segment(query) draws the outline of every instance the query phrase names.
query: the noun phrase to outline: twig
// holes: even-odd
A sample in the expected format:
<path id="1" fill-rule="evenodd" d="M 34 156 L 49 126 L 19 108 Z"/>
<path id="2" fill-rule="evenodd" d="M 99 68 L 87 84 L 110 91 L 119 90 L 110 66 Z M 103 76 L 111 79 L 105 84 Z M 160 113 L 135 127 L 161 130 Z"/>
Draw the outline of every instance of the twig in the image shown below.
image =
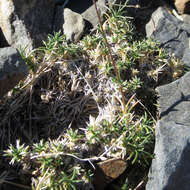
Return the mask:
<path id="1" fill-rule="evenodd" d="M 95 167 L 92 163 L 91 161 L 95 161 L 101 159 L 98 157 L 86 158 L 84 159 L 80 158 L 77 156 L 73 154 L 60 152 L 58 153 L 48 153 L 39 155 L 35 155 L 30 157 L 31 160 L 34 159 L 45 157 L 50 157 L 65 156 L 69 156 L 74 158 L 80 161 L 86 162 L 87 161 L 91 164 L 94 169 L 95 169 Z"/>
<path id="2" fill-rule="evenodd" d="M 60 152 L 58 153 L 47 153 L 39 155 L 31 155 L 30 160 L 31 158 L 31 160 L 40 158 L 45 157 L 52 157 L 56 158 L 58 156 L 69 156 L 74 158 L 80 161 L 87 162 L 89 162 L 95 170 L 95 167 L 92 162 L 93 161 L 103 160 L 101 158 L 105 156 L 115 145 L 118 141 L 120 141 L 123 136 L 126 135 L 127 131 L 128 133 L 128 130 L 124 132 L 107 150 L 99 156 L 97 156 L 89 158 L 84 158 L 84 159 L 77 156 L 73 154 Z"/>

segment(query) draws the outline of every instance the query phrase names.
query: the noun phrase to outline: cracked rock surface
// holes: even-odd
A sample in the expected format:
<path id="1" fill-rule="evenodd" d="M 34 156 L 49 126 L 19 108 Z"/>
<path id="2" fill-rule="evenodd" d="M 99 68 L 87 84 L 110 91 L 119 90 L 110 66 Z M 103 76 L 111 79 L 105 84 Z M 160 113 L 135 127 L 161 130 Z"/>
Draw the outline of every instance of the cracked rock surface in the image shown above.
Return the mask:
<path id="1" fill-rule="evenodd" d="M 190 72 L 181 78 L 176 81 L 164 86 L 157 88 L 159 96 L 159 106 L 160 120 L 157 124 L 156 131 L 156 137 L 155 154 L 149 174 L 149 180 L 146 187 L 147 190 L 189 190 L 190 184 L 190 161 L 189 163 L 190 155 L 190 91 Z"/>
<path id="2" fill-rule="evenodd" d="M 190 50 L 189 46 L 190 38 L 190 25 L 176 18 L 175 16 L 171 15 L 167 9 L 163 7 L 159 7 L 152 15 L 152 16 L 149 22 L 146 26 L 146 31 L 147 37 L 150 37 L 160 43 L 160 47 L 166 49 L 166 51 L 173 55 L 177 58 L 181 60 L 186 66 L 190 67 L 190 58 L 189 60 L 190 54 Z"/>

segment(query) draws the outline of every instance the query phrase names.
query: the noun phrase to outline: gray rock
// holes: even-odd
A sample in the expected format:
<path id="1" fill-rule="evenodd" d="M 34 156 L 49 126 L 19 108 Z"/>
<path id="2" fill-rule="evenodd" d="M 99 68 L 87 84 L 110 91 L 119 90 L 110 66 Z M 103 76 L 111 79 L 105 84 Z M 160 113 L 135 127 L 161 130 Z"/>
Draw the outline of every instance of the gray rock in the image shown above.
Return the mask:
<path id="1" fill-rule="evenodd" d="M 82 36 L 84 32 L 85 26 L 85 22 L 83 18 L 80 14 L 76 13 L 71 10 L 67 8 L 65 8 L 64 11 L 64 20 L 63 29 L 65 36 L 66 34 L 66 39 L 69 41 L 75 42 L 79 40 Z"/>
<path id="2" fill-rule="evenodd" d="M 18 51 L 15 49 L 11 47 L 7 47 L 5 48 L 1 48 L 0 51 L 0 98 L 13 88 L 20 80 L 24 79 L 28 72 L 25 62 L 22 59 Z"/>
<path id="3" fill-rule="evenodd" d="M 95 29 L 99 22 L 97 15 L 96 10 L 94 5 L 91 6 L 82 13 L 83 18 L 85 18 L 93 27 Z M 106 6 L 109 4 L 111 5 L 115 3 L 119 3 L 121 1 L 117 0 L 98 0 L 96 3 L 99 14 L 100 12 L 100 16 L 101 20 L 103 20 L 103 16 L 104 14 L 107 10 Z"/>
<path id="4" fill-rule="evenodd" d="M 186 14 L 184 14 L 180 16 L 182 17 L 182 18 L 185 23 L 190 24 L 190 15 Z"/>
<path id="5" fill-rule="evenodd" d="M 64 11 L 65 7 L 63 6 L 56 6 L 55 12 L 54 27 L 53 27 L 56 32 L 60 31 L 66 35 L 68 40 L 73 41 L 77 41 L 82 35 L 86 30 L 86 28 L 90 29 L 91 28 L 95 28 L 98 23 L 98 19 L 96 11 L 94 6 L 92 0 L 87 0 L 85 4 L 84 4 L 82 0 L 77 0 L 79 1 L 76 1 L 71 4 L 71 3 L 65 6 L 70 8 L 68 9 L 73 11 L 66 11 L 66 14 Z M 97 6 L 100 13 L 102 19 L 103 13 L 106 9 L 105 4 L 105 0 L 100 0 L 97 2 Z M 78 39 L 73 39 L 71 38 L 76 38 Z"/>
<path id="6" fill-rule="evenodd" d="M 52 26 L 54 11 L 55 0 L 32 0 L 28 1 L 24 0 L 0 0 L 0 26 L 5 37 L 9 45 L 10 45 L 16 48 L 25 48 L 29 51 L 35 47 L 39 46 L 42 42 L 52 30 Z"/>
<path id="7" fill-rule="evenodd" d="M 96 10 L 94 5 L 92 5 L 92 6 L 87 9 L 87 10 L 82 13 L 83 18 L 84 18 L 89 22 L 92 24 L 93 28 L 97 28 L 96 27 L 99 22 L 97 15 Z M 96 4 L 99 12 L 100 14 L 101 19 L 103 19 L 103 15 L 106 11 L 106 1 L 104 0 L 98 0 Z"/>
<path id="8" fill-rule="evenodd" d="M 93 29 L 95 29 L 97 25 L 99 22 L 95 8 L 92 0 L 86 0 L 84 5 L 83 0 L 74 1 L 70 0 L 66 5 L 60 6 L 56 6 L 55 16 L 54 23 L 54 28 L 53 26 L 55 32 L 61 31 L 63 34 L 63 28 L 64 22 L 67 22 L 67 20 L 64 15 L 64 8 L 68 8 L 74 12 L 80 14 L 79 18 L 82 16 L 84 20 L 85 24 L 85 28 L 83 28 L 83 31 L 85 34 L 86 30 Z M 116 2 L 117 2 L 118 4 L 119 0 L 99 0 L 96 2 L 98 10 L 100 14 L 101 20 L 103 20 L 103 14 L 107 11 L 106 4 L 112 4 Z M 76 30 L 76 29 L 77 24 L 73 25 L 75 28 L 75 29 L 72 28 L 70 23 L 72 23 L 71 19 L 69 19 L 68 22 L 68 27 L 70 27 L 70 31 L 74 30 L 75 32 Z M 67 2 L 65 1 L 60 0 L 59 3 L 59 4 Z M 68 37 L 69 40 L 71 40 L 71 37 Z M 70 16 L 69 14 L 68 19 Z M 68 36 L 71 35 L 70 33 Z M 79 20 L 81 23 L 80 19 Z M 80 23 L 79 26 L 81 25 Z"/>
<path id="9" fill-rule="evenodd" d="M 173 121 L 176 123 L 186 125 L 190 125 L 190 98 L 190 72 L 189 72 L 181 78 L 176 81 L 164 86 L 159 87 L 157 88 L 159 96 L 159 102 L 158 100 L 159 108 L 159 113 L 162 120 L 166 122 Z"/>
<path id="10" fill-rule="evenodd" d="M 190 158 L 190 126 L 175 123 L 174 121 L 166 122 L 160 121 L 156 128 L 156 137 L 155 154 L 155 158 L 152 162 L 151 168 L 149 172 L 149 180 L 146 186 L 146 190 L 189 190 L 190 184 L 190 164 L 189 160 Z"/>
<path id="11" fill-rule="evenodd" d="M 153 159 L 151 168 L 149 172 L 149 180 L 146 187 L 146 190 L 189 190 L 190 184 L 190 144 L 190 79 L 190 72 L 181 78 L 176 81 L 164 86 L 158 87 L 159 101 L 158 100 L 159 106 L 160 120 L 157 125 L 156 130 L 156 143 L 154 152 L 155 154 L 155 159 Z"/>
<path id="12" fill-rule="evenodd" d="M 177 58 L 181 60 L 186 66 L 190 67 L 190 58 L 189 60 L 190 52 L 189 46 L 190 34 L 190 25 L 180 20 L 179 20 L 174 16 L 169 13 L 165 8 L 161 7 L 159 7 L 152 15 L 152 16 L 149 22 L 146 26 L 146 31 L 147 37 L 150 37 L 160 43 L 160 47 L 164 48 L 168 52 L 173 55 Z"/>

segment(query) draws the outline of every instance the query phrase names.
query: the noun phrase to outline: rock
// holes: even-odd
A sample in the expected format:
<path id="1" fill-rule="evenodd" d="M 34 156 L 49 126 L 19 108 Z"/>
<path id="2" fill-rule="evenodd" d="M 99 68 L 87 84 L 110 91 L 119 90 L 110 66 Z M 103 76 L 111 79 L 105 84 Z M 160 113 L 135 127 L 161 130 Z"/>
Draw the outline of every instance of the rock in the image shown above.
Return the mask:
<path id="1" fill-rule="evenodd" d="M 94 30 L 99 22 L 95 8 L 95 6 L 93 5 L 91 6 L 82 13 L 83 18 L 84 18 L 93 26 Z M 111 5 L 115 3 L 119 3 L 121 1 L 115 0 L 98 0 L 96 3 L 98 10 L 99 11 L 101 20 L 103 20 L 103 16 L 104 14 L 107 10 L 106 5 L 109 4 Z"/>
<path id="2" fill-rule="evenodd" d="M 151 168 L 149 174 L 149 180 L 146 186 L 146 190 L 189 190 L 190 184 L 190 175 L 189 171 L 190 167 L 189 161 L 190 155 L 190 148 L 189 144 L 190 138 L 189 133 L 190 135 L 190 127 L 185 125 L 177 124 L 171 121 L 167 123 L 159 122 L 156 131 L 155 159 L 153 160 Z"/>
<path id="3" fill-rule="evenodd" d="M 190 0 L 174 0 L 175 2 L 175 6 L 179 13 L 182 14 L 186 13 L 186 14 L 190 13 Z"/>
<path id="4" fill-rule="evenodd" d="M 165 49 L 168 52 L 173 55 L 177 58 L 181 60 L 186 66 L 190 67 L 190 58 L 189 60 L 190 55 L 189 42 L 190 29 L 190 25 L 180 20 L 179 20 L 174 16 L 169 13 L 166 8 L 160 7 L 152 14 L 152 15 L 150 20 L 146 26 L 146 33 L 147 37 L 151 37 L 152 39 L 157 41 L 160 43 L 160 47 Z"/>
<path id="5" fill-rule="evenodd" d="M 112 158 L 114 159 L 109 159 L 105 161 L 101 162 L 100 162 L 97 164 L 95 172 L 94 177 L 93 183 L 95 187 L 95 189 L 102 190 L 111 182 L 115 179 L 119 177 L 126 169 L 127 165 L 126 162 L 119 158 Z"/>
<path id="6" fill-rule="evenodd" d="M 61 33 L 65 32 L 64 33 L 69 41 L 78 41 L 84 33 L 88 32 L 91 29 L 95 29 L 97 25 L 99 22 L 95 8 L 95 7 L 92 0 L 86 0 L 84 5 L 83 0 L 80 0 L 73 2 L 70 0 L 69 2 L 60 0 L 58 1 L 58 5 L 60 4 L 67 3 L 62 6 L 56 6 L 56 11 L 54 22 L 54 28 L 53 26 L 55 32 L 61 31 Z M 98 10 L 100 14 L 101 20 L 103 20 L 103 15 L 106 11 L 107 10 L 106 6 L 106 2 L 112 4 L 116 2 L 119 2 L 119 0 L 99 0 L 96 2 Z M 67 11 L 65 13 L 64 8 L 68 8 L 66 9 Z"/>
<path id="7" fill-rule="evenodd" d="M 159 110 L 160 116 L 162 120 L 167 122 L 169 121 L 173 121 L 179 124 L 189 125 L 190 123 L 190 108 L 189 110 L 190 102 L 189 100 L 190 96 L 190 72 L 189 72 L 181 78 L 176 81 L 165 86 L 160 87 L 158 88 L 159 98 Z"/>
<path id="8" fill-rule="evenodd" d="M 95 8 L 93 4 L 92 0 L 86 0 L 86 1 L 85 5 L 82 0 L 78 0 L 78 1 L 72 3 L 72 5 L 69 1 L 66 7 L 66 13 L 64 10 L 65 6 L 56 6 L 56 11 L 54 22 L 54 28 L 53 26 L 55 32 L 61 31 L 61 33 L 64 33 L 69 41 L 78 41 L 82 35 L 86 32 L 86 29 L 91 29 L 97 25 L 98 23 L 98 19 Z M 102 19 L 103 13 L 106 9 L 105 4 L 105 0 L 99 0 L 97 3 L 98 10 L 100 11 L 101 17 Z M 64 3 L 61 1 L 60 1 L 60 2 Z"/>
<path id="9" fill-rule="evenodd" d="M 0 51 L 0 98 L 13 88 L 20 80 L 24 79 L 28 72 L 25 62 L 22 59 L 18 51 L 15 49 L 11 47 L 7 47 L 5 48 L 1 48 Z"/>
<path id="10" fill-rule="evenodd" d="M 32 0 L 28 1 L 24 0 L 0 0 L 0 26 L 5 37 L 9 45 L 10 45 L 16 48 L 25 48 L 29 51 L 35 47 L 38 47 L 51 31 L 52 30 L 52 26 L 54 11 L 55 0 Z"/>
<path id="11" fill-rule="evenodd" d="M 71 10 L 67 8 L 65 8 L 64 11 L 64 20 L 63 29 L 65 36 L 66 34 L 66 39 L 69 41 L 76 42 L 81 38 L 84 32 L 85 26 L 85 22 L 83 18 L 80 14 L 76 13 Z"/>
<path id="12" fill-rule="evenodd" d="M 97 28 L 96 27 L 99 22 L 97 15 L 96 10 L 94 5 L 92 5 L 92 6 L 87 9 L 87 10 L 82 13 L 83 18 L 84 18 L 92 24 L 93 28 Z M 106 9 L 106 4 L 105 0 L 98 0 L 96 4 L 99 12 L 100 14 L 101 19 L 103 19 L 103 14 L 105 13 Z"/>
<path id="13" fill-rule="evenodd" d="M 183 22 L 188 24 L 189 26 L 190 24 L 190 15 L 186 14 L 182 14 L 184 15 L 181 15 Z"/>
<path id="14" fill-rule="evenodd" d="M 156 130 L 156 143 L 154 152 L 155 156 L 155 159 L 153 159 L 151 168 L 149 172 L 149 180 L 146 187 L 146 190 L 189 190 L 190 184 L 190 161 L 189 163 L 190 155 L 190 95 L 190 72 L 181 78 L 176 81 L 164 86 L 158 87 L 159 101 L 159 106 L 160 120 L 157 125 Z"/>

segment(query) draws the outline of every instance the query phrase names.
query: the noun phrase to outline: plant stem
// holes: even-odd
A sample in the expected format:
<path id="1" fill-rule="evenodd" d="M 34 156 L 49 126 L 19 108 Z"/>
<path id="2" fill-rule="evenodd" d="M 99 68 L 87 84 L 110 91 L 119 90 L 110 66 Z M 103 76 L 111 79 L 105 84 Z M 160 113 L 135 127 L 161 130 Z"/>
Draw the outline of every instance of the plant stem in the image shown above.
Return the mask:
<path id="1" fill-rule="evenodd" d="M 109 61 L 110 61 L 113 66 L 115 75 L 116 75 L 116 77 L 119 81 L 119 73 L 117 69 L 116 64 L 111 53 L 111 49 L 106 37 L 103 27 L 101 19 L 100 14 L 98 11 L 97 5 L 96 4 L 96 0 L 93 0 L 93 5 L 94 3 L 95 8 L 99 23 L 100 27 L 103 37 L 105 44 L 108 50 Z M 120 91 L 122 98 L 122 102 L 124 106 L 125 104 L 125 103 L 123 91 L 122 85 L 120 83 L 119 88 L 119 93 Z"/>

